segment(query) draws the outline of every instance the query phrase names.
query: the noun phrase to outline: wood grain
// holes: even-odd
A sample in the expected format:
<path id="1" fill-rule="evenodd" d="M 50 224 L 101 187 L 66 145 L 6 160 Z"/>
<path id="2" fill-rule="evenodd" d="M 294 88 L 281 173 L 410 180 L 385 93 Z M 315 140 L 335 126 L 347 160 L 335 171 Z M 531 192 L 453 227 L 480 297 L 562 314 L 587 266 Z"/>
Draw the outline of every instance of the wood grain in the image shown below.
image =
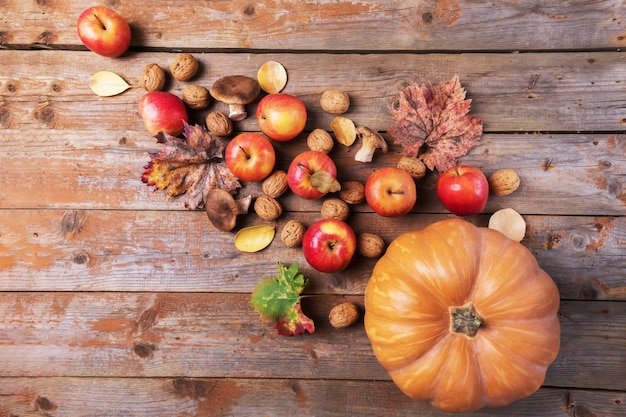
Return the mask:
<path id="1" fill-rule="evenodd" d="M 171 377 L 276 378 L 365 380 L 389 380 L 389 376 L 373 355 L 362 324 L 342 330 L 333 329 L 327 320 L 329 310 L 341 301 L 353 301 L 363 307 L 359 296 L 311 296 L 303 299 L 302 310 L 316 322 L 315 334 L 288 338 L 277 335 L 271 324 L 263 323 L 249 304 L 249 294 L 177 293 L 0 293 L 0 306 L 4 319 L 0 333 L 0 368 L 3 376 L 20 377 L 64 376 Z M 546 386 L 574 388 L 581 386 L 591 389 L 626 390 L 626 376 L 623 371 L 626 348 L 623 342 L 626 326 L 626 304 L 606 301 L 570 301 L 561 303 L 561 347 L 558 357 L 547 371 Z"/>
<path id="2" fill-rule="evenodd" d="M 6 291 L 101 291 L 250 292 L 262 276 L 274 276 L 277 272 L 276 262 L 290 263 L 297 262 L 312 282 L 307 292 L 323 294 L 362 294 L 375 261 L 357 256 L 346 271 L 336 274 L 322 274 L 309 267 L 300 249 L 285 247 L 277 236 L 268 250 L 252 254 L 241 253 L 234 247 L 234 234 L 219 232 L 211 226 L 203 212 L 186 212 L 86 210 L 0 210 L 0 276 L 0 289 Z M 528 234 L 523 242 L 536 257 L 539 263 L 555 280 L 563 299 L 605 300 L 626 300 L 624 244 L 626 227 L 624 217 L 573 217 L 525 216 L 528 223 Z M 349 221 L 357 233 L 366 231 L 379 234 L 388 244 L 401 233 L 420 228 L 450 215 L 410 215 L 401 219 L 384 219 L 376 214 L 353 214 Z M 298 219 L 308 226 L 321 217 L 314 213 L 290 213 L 283 216 L 276 224 L 277 234 L 289 219 Z M 487 226 L 487 215 L 470 219 L 478 225 Z M 264 223 L 257 218 L 243 221 L 240 226 Z M 28 281 L 22 278 L 27 273 Z"/>
<path id="3" fill-rule="evenodd" d="M 306 103 L 309 116 L 306 131 L 319 127 L 327 128 L 334 116 L 323 112 L 319 105 L 319 97 L 327 88 L 343 88 L 352 98 L 351 110 L 345 114 L 357 123 L 378 131 L 386 131 L 392 122 L 389 107 L 400 88 L 411 82 L 440 84 L 457 74 L 472 101 L 472 115 L 483 118 L 486 132 L 505 132 L 624 131 L 623 97 L 626 91 L 626 57 L 618 52 L 554 53 L 548 54 L 539 53 L 393 54 L 304 54 L 200 53 L 193 55 L 201 62 L 202 70 L 191 82 L 209 87 L 217 78 L 234 72 L 255 77 L 260 66 L 269 59 L 279 60 L 286 68 L 290 77 L 284 92 L 296 95 Z M 112 127 L 121 130 L 144 131 L 143 123 L 137 116 L 137 103 L 144 90 L 138 87 L 116 97 L 101 98 L 94 95 L 88 87 L 91 74 L 103 69 L 116 72 L 135 86 L 142 68 L 149 63 L 156 63 L 168 70 L 174 56 L 169 53 L 145 53 L 112 60 L 87 52 L 65 51 L 25 51 L 3 50 L 3 70 L 1 77 L 0 126 L 5 128 L 68 129 L 91 130 Z M 236 125 L 238 130 L 258 130 L 255 119 L 251 117 Z M 210 108 L 191 117 L 201 123 L 207 111 L 215 108 L 225 110 L 228 106 L 214 102 Z M 189 83 L 174 82 L 171 77 L 166 89 L 177 94 Z M 254 114 L 255 104 L 249 106 L 249 114 Z"/>
<path id="4" fill-rule="evenodd" d="M 133 34 L 132 49 L 154 48 L 180 50 L 243 49 L 316 51 L 320 50 L 419 51 L 536 50 L 617 49 L 626 45 L 623 16 L 626 11 L 623 3 L 609 0 L 542 2 L 531 0 L 480 2 L 468 0 L 429 0 L 417 2 L 409 0 L 378 1 L 364 0 L 359 2 L 318 0 L 299 3 L 283 0 L 256 2 L 224 0 L 207 2 L 190 0 L 183 3 L 166 0 L 155 0 L 150 3 L 150 12 L 146 12 L 145 5 L 131 2 L 114 2 L 109 4 L 129 21 Z M 76 21 L 81 12 L 92 4 L 76 0 L 64 0 L 61 6 L 49 0 L 26 3 L 19 0 L 4 0 L 3 5 L 3 23 L 0 44 L 6 47 L 47 49 L 52 48 L 83 48 L 76 34 Z"/>
<path id="5" fill-rule="evenodd" d="M 3 394 L 0 412 L 1 417 L 48 414 L 78 417 L 100 415 L 112 417 L 144 417 L 148 415 L 156 417 L 247 416 L 265 415 L 275 417 L 291 417 L 295 415 L 311 415 L 314 409 L 317 416 L 340 417 L 355 415 L 366 417 L 391 417 L 414 416 L 445 417 L 451 414 L 438 411 L 426 403 L 413 401 L 403 395 L 390 381 L 365 381 L 277 379 L 167 378 L 24 378 L 0 379 L 0 390 Z M 564 415 L 594 415 L 606 417 L 617 417 L 621 415 L 626 398 L 622 392 L 543 388 L 530 397 L 505 407 L 463 414 L 468 417 L 483 417 L 487 416 L 512 417 L 527 415 L 547 417 L 560 417 Z"/>

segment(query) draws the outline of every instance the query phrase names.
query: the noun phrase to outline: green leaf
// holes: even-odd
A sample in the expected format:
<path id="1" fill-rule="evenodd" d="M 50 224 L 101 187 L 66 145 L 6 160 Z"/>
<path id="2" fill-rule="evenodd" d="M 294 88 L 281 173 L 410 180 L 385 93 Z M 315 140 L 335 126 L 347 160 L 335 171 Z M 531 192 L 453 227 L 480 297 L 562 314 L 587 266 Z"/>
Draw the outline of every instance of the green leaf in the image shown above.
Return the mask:
<path id="1" fill-rule="evenodd" d="M 302 334 L 306 331 L 314 333 L 314 322 L 302 313 L 300 304 L 301 294 L 308 284 L 308 280 L 299 272 L 297 263 L 293 263 L 289 268 L 278 262 L 279 272 L 276 277 L 264 277 L 254 290 L 251 296 L 250 303 L 255 309 L 263 320 L 276 322 L 276 328 L 279 334 L 284 335 Z"/>

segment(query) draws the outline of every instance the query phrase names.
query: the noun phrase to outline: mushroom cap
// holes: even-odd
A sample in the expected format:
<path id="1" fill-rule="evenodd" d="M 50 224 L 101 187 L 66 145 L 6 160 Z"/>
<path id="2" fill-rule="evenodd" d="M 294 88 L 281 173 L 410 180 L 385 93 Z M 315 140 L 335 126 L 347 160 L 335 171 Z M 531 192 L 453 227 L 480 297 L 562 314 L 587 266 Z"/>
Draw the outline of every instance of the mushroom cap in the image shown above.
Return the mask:
<path id="1" fill-rule="evenodd" d="M 235 227 L 238 213 L 238 206 L 232 194 L 225 190 L 218 188 L 214 188 L 209 191 L 206 199 L 205 208 L 207 215 L 211 224 L 219 230 L 226 232 L 230 231 Z"/>
<path id="2" fill-rule="evenodd" d="M 256 79 L 242 75 L 231 75 L 222 77 L 214 82 L 209 91 L 213 98 L 227 104 L 238 104 L 243 105 L 248 104 L 255 100 L 260 93 L 260 86 Z"/>

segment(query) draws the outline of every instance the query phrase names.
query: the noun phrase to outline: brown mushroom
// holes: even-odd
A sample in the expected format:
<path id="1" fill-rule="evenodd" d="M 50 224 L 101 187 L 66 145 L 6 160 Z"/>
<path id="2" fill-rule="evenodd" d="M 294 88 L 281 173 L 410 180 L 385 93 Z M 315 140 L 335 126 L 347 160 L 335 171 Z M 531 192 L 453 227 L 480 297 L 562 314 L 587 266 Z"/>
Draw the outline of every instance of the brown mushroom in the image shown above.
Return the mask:
<path id="1" fill-rule="evenodd" d="M 243 75 L 233 75 L 222 77 L 215 81 L 209 90 L 212 97 L 217 100 L 229 105 L 229 118 L 234 121 L 239 121 L 248 117 L 244 106 L 255 100 L 260 93 L 260 87 L 257 80 Z"/>
<path id="2" fill-rule="evenodd" d="M 236 200 L 230 192 L 219 188 L 214 188 L 208 193 L 205 205 L 205 209 L 210 222 L 215 227 L 221 231 L 227 232 L 232 230 L 236 226 L 237 215 L 247 213 L 251 202 L 251 196 L 242 199 Z"/>
<path id="3" fill-rule="evenodd" d="M 355 160 L 361 162 L 367 163 L 372 161 L 375 150 L 380 148 L 383 152 L 387 152 L 388 148 L 387 144 L 383 137 L 377 132 L 375 132 L 366 127 L 357 127 L 357 133 L 362 139 L 362 144 L 360 149 L 355 153 Z"/>

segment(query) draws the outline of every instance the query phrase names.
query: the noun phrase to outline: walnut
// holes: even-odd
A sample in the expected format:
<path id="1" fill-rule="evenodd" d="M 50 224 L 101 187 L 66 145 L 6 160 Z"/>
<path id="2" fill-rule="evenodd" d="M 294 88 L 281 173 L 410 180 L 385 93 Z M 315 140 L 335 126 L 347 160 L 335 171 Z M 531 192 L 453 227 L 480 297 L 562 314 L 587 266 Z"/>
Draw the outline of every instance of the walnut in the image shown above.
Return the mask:
<path id="1" fill-rule="evenodd" d="M 261 195 L 255 200 L 254 205 L 254 210 L 258 216 L 265 220 L 274 220 L 278 218 L 282 213 L 282 207 L 280 203 L 275 199 L 267 195 Z"/>
<path id="2" fill-rule="evenodd" d="M 276 170 L 265 179 L 262 184 L 262 189 L 265 194 L 273 198 L 277 198 L 286 192 L 288 188 L 287 175 L 286 171 L 280 170 Z"/>
<path id="3" fill-rule="evenodd" d="M 347 203 L 343 200 L 339 198 L 327 198 L 322 204 L 321 209 L 321 213 L 324 218 L 330 218 L 342 220 L 346 220 L 349 216 L 350 212 L 350 209 Z"/>
<path id="4" fill-rule="evenodd" d="M 409 173 L 415 180 L 419 180 L 425 176 L 426 172 L 426 165 L 418 158 L 406 156 L 402 156 L 398 162 L 397 167 Z"/>
<path id="5" fill-rule="evenodd" d="M 165 72 L 157 63 L 152 63 L 145 66 L 142 70 L 139 79 L 140 84 L 146 91 L 150 92 L 155 91 L 159 91 L 163 90 L 165 84 L 166 78 Z"/>
<path id="6" fill-rule="evenodd" d="M 342 114 L 348 111 L 350 104 L 350 99 L 348 95 L 345 91 L 338 89 L 331 89 L 323 92 L 323 93 L 320 99 L 320 104 L 323 110 L 331 114 Z"/>
<path id="7" fill-rule="evenodd" d="M 224 113 L 220 111 L 213 111 L 208 113 L 205 120 L 207 128 L 209 132 L 217 136 L 223 137 L 228 136 L 232 133 L 233 129 L 233 124 L 231 119 Z"/>
<path id="8" fill-rule="evenodd" d="M 316 128 L 308 135 L 307 140 L 307 144 L 310 150 L 320 151 L 326 153 L 330 152 L 334 146 L 334 140 L 330 134 L 325 130 L 320 128 Z"/>
<path id="9" fill-rule="evenodd" d="M 349 204 L 357 204 L 361 203 L 365 200 L 364 189 L 364 185 L 357 181 L 345 181 L 342 185 L 339 195 L 342 200 Z"/>
<path id="10" fill-rule="evenodd" d="M 520 178 L 514 169 L 500 169 L 491 175 L 488 179 L 489 186 L 491 194 L 498 196 L 503 196 L 508 195 L 515 191 L 520 184 Z"/>
<path id="11" fill-rule="evenodd" d="M 290 248 L 298 247 L 301 243 L 306 229 L 304 225 L 300 222 L 296 220 L 289 220 L 285 225 L 282 230 L 280 238 L 284 245 Z"/>
<path id="12" fill-rule="evenodd" d="M 330 312 L 329 317 L 330 324 L 335 328 L 345 328 L 350 326 L 356 322 L 360 318 L 360 313 L 359 309 L 357 305 L 351 302 L 344 302 L 333 307 Z"/>
<path id="13" fill-rule="evenodd" d="M 182 99 L 185 104 L 190 108 L 196 110 L 200 110 L 204 109 L 209 106 L 210 100 L 210 95 L 208 90 L 204 87 L 197 85 L 187 85 L 182 91 Z"/>
<path id="14" fill-rule="evenodd" d="M 357 237 L 357 252 L 361 255 L 368 258 L 376 258 L 381 256 L 384 252 L 386 245 L 383 239 L 378 235 L 370 233 L 360 233 Z"/>
<path id="15" fill-rule="evenodd" d="M 176 80 L 181 81 L 187 81 L 191 79 L 197 72 L 199 68 L 199 63 L 194 57 L 194 56 L 188 53 L 181 53 L 175 58 L 170 67 L 171 74 Z"/>

